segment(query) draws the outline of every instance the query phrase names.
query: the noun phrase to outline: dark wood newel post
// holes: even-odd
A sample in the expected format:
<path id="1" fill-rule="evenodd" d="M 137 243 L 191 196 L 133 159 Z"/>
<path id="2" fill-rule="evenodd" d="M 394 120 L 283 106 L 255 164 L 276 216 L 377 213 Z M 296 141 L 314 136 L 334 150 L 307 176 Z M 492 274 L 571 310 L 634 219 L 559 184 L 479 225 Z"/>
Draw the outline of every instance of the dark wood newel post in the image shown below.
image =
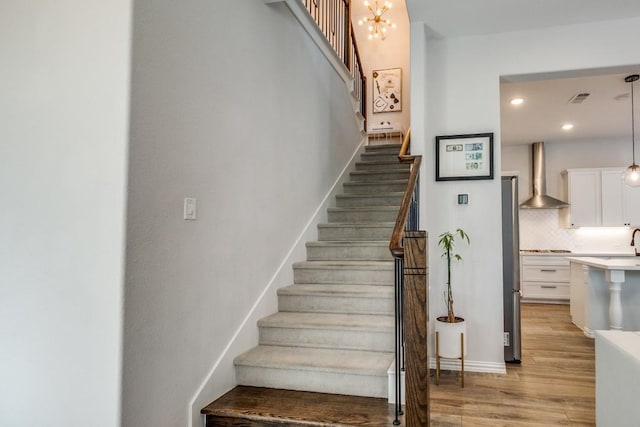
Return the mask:
<path id="1" fill-rule="evenodd" d="M 429 426 L 429 365 L 427 345 L 428 300 L 427 285 L 427 235 L 425 231 L 404 232 L 404 267 L 405 303 L 404 319 L 405 341 L 405 380 L 406 392 L 405 423 L 406 427 L 418 427 Z"/>

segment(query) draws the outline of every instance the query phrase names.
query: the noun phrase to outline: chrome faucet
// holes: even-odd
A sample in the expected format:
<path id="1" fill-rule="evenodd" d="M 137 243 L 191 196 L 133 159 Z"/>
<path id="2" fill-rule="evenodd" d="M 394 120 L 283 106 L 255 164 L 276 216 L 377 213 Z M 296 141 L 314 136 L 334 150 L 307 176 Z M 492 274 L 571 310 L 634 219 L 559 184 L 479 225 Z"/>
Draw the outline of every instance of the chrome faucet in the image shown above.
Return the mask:
<path id="1" fill-rule="evenodd" d="M 635 228 L 632 234 L 632 239 L 630 245 L 634 247 L 635 254 L 636 256 L 640 256 L 640 251 L 639 253 L 635 246 L 635 236 L 636 232 L 640 231 L 640 228 Z"/>

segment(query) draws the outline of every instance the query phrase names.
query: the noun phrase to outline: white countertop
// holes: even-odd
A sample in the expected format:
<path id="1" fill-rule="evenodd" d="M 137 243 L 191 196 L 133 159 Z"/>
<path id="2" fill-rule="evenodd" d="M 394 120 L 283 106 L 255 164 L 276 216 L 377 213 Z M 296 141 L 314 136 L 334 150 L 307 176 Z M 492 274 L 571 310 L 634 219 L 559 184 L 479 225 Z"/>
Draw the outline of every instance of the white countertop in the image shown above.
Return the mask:
<path id="1" fill-rule="evenodd" d="M 624 258 L 610 259 L 591 257 L 578 257 L 572 256 L 566 258 L 570 261 L 606 270 L 640 270 L 640 257 L 634 257 L 632 258 L 628 257 Z"/>
<path id="2" fill-rule="evenodd" d="M 632 252 L 616 253 L 612 252 L 569 252 L 565 253 L 559 252 L 530 252 L 521 250 L 519 255 L 526 256 L 546 256 L 579 257 L 635 257 L 635 254 Z"/>
<path id="3" fill-rule="evenodd" d="M 605 339 L 622 350 L 635 358 L 640 364 L 640 332 L 634 331 L 604 330 L 595 331 L 597 339 L 601 338 Z"/>

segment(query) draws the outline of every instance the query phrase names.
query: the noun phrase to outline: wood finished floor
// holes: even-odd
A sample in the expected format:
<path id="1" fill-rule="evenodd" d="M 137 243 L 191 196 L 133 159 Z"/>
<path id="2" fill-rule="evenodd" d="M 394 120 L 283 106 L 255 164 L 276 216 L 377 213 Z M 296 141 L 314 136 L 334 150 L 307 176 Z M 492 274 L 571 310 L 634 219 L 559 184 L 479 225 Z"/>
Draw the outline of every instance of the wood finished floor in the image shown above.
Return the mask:
<path id="1" fill-rule="evenodd" d="M 467 372 L 465 376 L 465 389 L 460 388 L 457 372 L 443 371 L 440 386 L 436 386 L 432 374 L 430 389 L 431 427 L 490 427 L 595 426 L 595 366 L 594 343 L 570 322 L 568 305 L 526 304 L 522 308 L 523 336 L 523 357 L 521 365 L 507 365 L 507 375 L 473 373 Z M 394 408 L 382 399 L 363 398 L 254 388 L 236 388 L 217 403 L 204 409 L 203 413 L 219 415 L 218 421 L 207 425 L 282 426 L 392 426 Z M 230 418 L 234 414 L 243 414 L 244 420 L 241 424 Z"/>
<path id="2" fill-rule="evenodd" d="M 443 372 L 439 387 L 432 382 L 430 387 L 431 407 L 431 426 L 442 427 L 526 426 L 530 427 L 553 426 L 595 426 L 595 364 L 594 341 L 584 336 L 580 330 L 570 322 L 569 305 L 525 304 L 522 309 L 523 336 L 522 365 L 507 365 L 507 375 L 469 373 L 465 374 L 465 388 L 461 390 L 456 372 Z"/>

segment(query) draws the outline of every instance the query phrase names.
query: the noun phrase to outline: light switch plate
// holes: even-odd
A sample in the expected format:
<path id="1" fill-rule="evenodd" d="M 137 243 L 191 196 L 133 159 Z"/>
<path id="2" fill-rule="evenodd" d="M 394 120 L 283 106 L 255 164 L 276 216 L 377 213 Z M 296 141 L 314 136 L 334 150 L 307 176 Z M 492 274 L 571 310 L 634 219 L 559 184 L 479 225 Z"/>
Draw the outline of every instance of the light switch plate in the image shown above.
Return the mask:
<path id="1" fill-rule="evenodd" d="M 193 198 L 185 197 L 184 200 L 184 209 L 183 216 L 185 220 L 197 220 L 197 199 Z"/>
<path id="2" fill-rule="evenodd" d="M 469 195 L 467 194 L 458 194 L 457 197 L 457 201 L 459 205 L 465 205 L 469 204 Z"/>

